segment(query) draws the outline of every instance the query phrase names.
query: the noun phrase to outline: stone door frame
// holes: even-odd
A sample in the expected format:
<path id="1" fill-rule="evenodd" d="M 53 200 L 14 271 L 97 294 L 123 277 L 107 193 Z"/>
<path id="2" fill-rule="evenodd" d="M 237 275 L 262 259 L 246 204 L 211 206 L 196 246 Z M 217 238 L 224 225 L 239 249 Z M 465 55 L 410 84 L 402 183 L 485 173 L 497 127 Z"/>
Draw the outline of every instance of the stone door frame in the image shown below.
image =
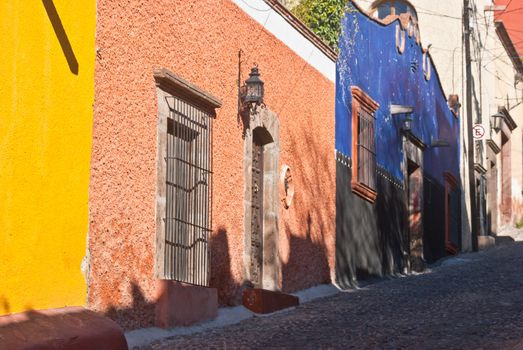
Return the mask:
<path id="1" fill-rule="evenodd" d="M 409 181 L 409 168 L 408 163 L 411 162 L 417 166 L 421 175 L 421 192 L 419 193 L 420 199 L 421 213 L 420 222 L 422 234 L 421 235 L 423 238 L 424 222 L 424 217 L 423 212 L 424 208 L 423 187 L 423 176 L 424 172 L 423 163 L 423 152 L 426 146 L 423 142 L 410 133 L 406 134 L 402 139 L 403 155 L 404 153 L 403 162 L 403 171 L 404 179 L 406 214 L 407 232 L 406 236 L 408 241 L 404 243 L 408 249 L 407 253 L 408 259 L 405 255 L 407 268 L 410 273 L 411 267 L 411 254 L 410 250 L 411 246 L 411 233 L 410 235 L 411 224 L 409 218 L 409 202 L 410 198 Z M 423 251 L 422 253 L 422 260 L 423 258 Z"/>
<path id="2" fill-rule="evenodd" d="M 279 189 L 278 191 L 280 142 L 279 135 L 279 119 L 275 113 L 264 107 L 258 107 L 250 113 L 248 127 L 245 132 L 244 149 L 244 254 L 244 275 L 245 282 L 250 282 L 251 240 L 252 174 L 252 155 L 253 131 L 257 128 L 261 128 L 269 135 L 272 140 L 263 146 L 263 234 L 263 256 L 262 279 L 261 288 L 269 290 L 281 290 L 281 265 L 279 253 Z"/>

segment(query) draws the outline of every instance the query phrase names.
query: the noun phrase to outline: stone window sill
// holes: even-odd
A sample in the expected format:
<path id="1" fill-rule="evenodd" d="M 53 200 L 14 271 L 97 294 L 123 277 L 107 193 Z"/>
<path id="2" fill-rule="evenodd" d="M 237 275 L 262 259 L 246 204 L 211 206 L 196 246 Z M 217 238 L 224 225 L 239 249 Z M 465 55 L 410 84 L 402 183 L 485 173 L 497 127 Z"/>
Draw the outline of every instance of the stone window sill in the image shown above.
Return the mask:
<path id="1" fill-rule="evenodd" d="M 376 191 L 361 183 L 353 181 L 351 184 L 352 192 L 371 203 L 375 202 L 377 197 L 377 193 Z"/>

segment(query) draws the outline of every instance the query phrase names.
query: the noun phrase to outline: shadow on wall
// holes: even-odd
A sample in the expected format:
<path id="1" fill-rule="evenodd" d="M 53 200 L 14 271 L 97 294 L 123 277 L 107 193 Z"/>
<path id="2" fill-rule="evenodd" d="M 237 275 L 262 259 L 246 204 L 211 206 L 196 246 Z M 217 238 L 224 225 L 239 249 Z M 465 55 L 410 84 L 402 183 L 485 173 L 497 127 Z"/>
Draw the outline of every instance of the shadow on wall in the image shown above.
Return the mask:
<path id="1" fill-rule="evenodd" d="M 378 196 L 375 203 L 371 203 L 354 194 L 351 189 L 351 169 L 337 161 L 336 192 L 336 280 L 341 287 L 346 288 L 357 286 L 357 280 L 375 276 L 381 276 L 402 271 L 406 261 L 404 254 L 407 250 L 406 227 L 406 215 L 405 192 L 380 176 L 377 177 Z"/>
<path id="2" fill-rule="evenodd" d="M 10 310 L 10 304 L 7 298 L 3 296 L 0 296 L 0 310 L 2 313 L 2 314 L 6 315 L 11 313 Z"/>
<path id="3" fill-rule="evenodd" d="M 380 176 L 378 183 L 381 188 L 380 199 L 376 204 L 378 216 L 379 237 L 381 256 L 381 274 L 389 275 L 402 272 L 405 266 L 407 257 L 406 254 L 409 243 L 406 226 L 407 226 L 406 195 L 403 191 L 397 189 Z"/>
<path id="4" fill-rule="evenodd" d="M 292 292 L 303 289 L 318 284 L 330 283 L 330 272 L 324 244 L 313 242 L 311 235 L 312 227 L 312 217 L 307 213 L 307 225 L 305 237 L 302 238 L 292 234 L 290 227 L 286 224 L 285 231 L 289 240 L 289 257 L 286 263 L 282 263 L 282 290 L 285 292 Z M 320 226 L 320 235 L 323 236 L 323 228 Z"/>
<path id="5" fill-rule="evenodd" d="M 227 232 L 226 228 L 220 227 L 210 238 L 210 262 L 211 266 L 210 279 L 210 287 L 218 290 L 218 301 L 221 306 L 237 305 L 241 303 L 242 285 L 237 283 L 234 279 L 231 270 L 231 260 Z M 134 329 L 140 327 L 150 327 L 155 326 L 155 319 L 157 302 L 147 300 L 137 283 L 131 281 L 132 304 L 126 308 L 111 307 L 104 313 L 110 318 L 114 320 L 126 330 Z"/>
<path id="6" fill-rule="evenodd" d="M 145 297 L 141 289 L 136 282 L 131 282 L 130 286 L 131 290 L 132 302 L 130 306 L 126 308 L 118 308 L 113 306 L 109 307 L 105 313 L 105 315 L 113 320 L 126 330 L 135 329 L 141 327 L 150 327 L 155 326 L 155 311 L 156 303 L 153 301 L 148 301 Z"/>
<path id="7" fill-rule="evenodd" d="M 329 260 L 329 244 L 331 253 L 334 254 L 335 230 L 335 204 L 334 200 L 335 182 L 335 175 L 330 172 L 332 159 L 332 145 L 326 144 L 322 134 L 314 131 L 318 129 L 312 124 L 313 116 L 304 116 L 302 123 L 299 128 L 292 129 L 288 136 L 291 164 L 292 177 L 295 189 L 295 194 L 292 205 L 282 212 L 281 221 L 288 244 L 288 259 L 282 259 L 282 288 L 284 292 L 292 292 L 325 283 L 331 283 Z M 282 236 L 280 232 L 280 241 Z"/>
<path id="8" fill-rule="evenodd" d="M 41 0 L 44 6 L 55 33 L 62 49 L 64 55 L 66 59 L 70 70 L 73 74 L 78 75 L 79 71 L 79 65 L 71 45 L 64 28 L 56 8 L 52 0 Z"/>
<path id="9" fill-rule="evenodd" d="M 336 229 L 336 278 L 339 285 L 344 288 L 357 287 L 357 280 L 375 276 L 402 274 L 407 266 L 409 247 L 408 222 L 406 212 L 406 192 L 386 179 L 382 176 L 378 176 L 378 195 L 375 203 L 367 202 L 351 192 L 351 169 L 338 161 L 337 166 Z M 423 238 L 424 260 L 431 263 L 445 256 L 445 191 L 442 185 L 437 184 L 435 180 L 424 177 Z M 462 227 L 466 233 L 469 229 L 467 220 L 462 226 L 459 222 L 460 236 Z M 456 243 L 461 247 L 461 237 L 456 237 Z"/>
<path id="10" fill-rule="evenodd" d="M 243 287 L 234 280 L 231 270 L 231 260 L 227 232 L 226 228 L 220 227 L 216 232 L 211 235 L 209 244 L 210 254 L 210 287 L 218 290 L 218 301 L 221 306 L 237 305 L 241 303 L 241 298 Z M 132 305 L 127 308 L 121 308 L 111 307 L 106 311 L 106 315 L 115 321 L 127 330 L 139 327 L 150 327 L 155 326 L 156 302 L 147 300 L 140 288 L 135 282 L 131 282 Z"/>
<path id="11" fill-rule="evenodd" d="M 229 251 L 229 246 L 226 228 L 220 227 L 215 234 L 212 234 L 210 239 L 211 265 L 210 287 L 218 289 L 218 301 L 220 305 L 225 306 L 237 305 L 241 303 L 241 298 L 243 289 L 242 286 L 235 281 L 232 275 L 231 268 L 231 259 Z"/>

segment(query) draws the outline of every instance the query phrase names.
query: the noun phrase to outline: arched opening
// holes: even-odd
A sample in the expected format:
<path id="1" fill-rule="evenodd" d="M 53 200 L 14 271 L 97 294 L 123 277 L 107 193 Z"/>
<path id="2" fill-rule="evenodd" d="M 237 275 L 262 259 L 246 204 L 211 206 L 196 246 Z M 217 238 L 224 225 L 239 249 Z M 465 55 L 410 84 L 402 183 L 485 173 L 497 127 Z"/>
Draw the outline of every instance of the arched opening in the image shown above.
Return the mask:
<path id="1" fill-rule="evenodd" d="M 378 18 L 383 20 L 390 16 L 398 16 L 402 14 L 408 13 L 417 20 L 417 13 L 414 7 L 410 2 L 403 0 L 378 0 L 373 3 L 370 8 L 370 12 L 373 17 Z"/>
<path id="2" fill-rule="evenodd" d="M 271 135 L 268 130 L 263 127 L 256 127 L 253 131 L 253 141 L 263 146 L 263 145 L 271 143 L 274 141 Z"/>

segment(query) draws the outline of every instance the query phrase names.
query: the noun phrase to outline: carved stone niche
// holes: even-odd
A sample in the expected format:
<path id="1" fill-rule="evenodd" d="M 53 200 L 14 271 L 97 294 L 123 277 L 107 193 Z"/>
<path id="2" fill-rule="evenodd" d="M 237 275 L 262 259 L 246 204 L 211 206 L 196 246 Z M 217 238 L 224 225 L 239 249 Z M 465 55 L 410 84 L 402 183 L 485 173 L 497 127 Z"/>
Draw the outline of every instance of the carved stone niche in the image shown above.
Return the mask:
<path id="1" fill-rule="evenodd" d="M 288 210 L 292 204 L 295 192 L 293 179 L 291 170 L 289 166 L 284 165 L 280 173 L 280 185 L 281 201 L 284 208 Z"/>

